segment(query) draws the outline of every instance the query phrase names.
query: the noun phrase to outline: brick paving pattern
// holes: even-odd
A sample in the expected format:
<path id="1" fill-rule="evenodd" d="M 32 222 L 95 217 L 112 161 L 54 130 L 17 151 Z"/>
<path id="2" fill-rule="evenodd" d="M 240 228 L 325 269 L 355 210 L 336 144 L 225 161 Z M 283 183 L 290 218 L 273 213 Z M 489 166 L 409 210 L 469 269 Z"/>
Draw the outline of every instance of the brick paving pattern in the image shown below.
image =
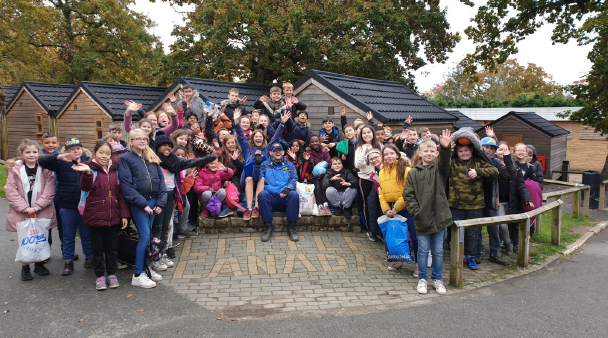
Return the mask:
<path id="1" fill-rule="evenodd" d="M 417 278 L 412 276 L 415 263 L 406 263 L 403 268 L 395 272 L 388 271 L 383 242 L 371 242 L 362 234 L 351 232 L 300 232 L 300 241 L 296 243 L 289 241 L 286 233 L 276 232 L 271 241 L 264 243 L 259 240 L 259 233 L 243 234 L 205 234 L 193 239 L 180 240 L 181 244 L 176 249 L 175 267 L 163 272 L 163 284 L 172 288 L 209 310 L 230 318 L 252 319 L 273 317 L 280 318 L 295 315 L 346 315 L 366 313 L 390 308 L 411 306 L 439 295 L 433 289 L 429 281 L 429 294 L 419 295 L 416 290 Z M 465 287 L 460 291 L 449 287 L 449 254 L 445 251 L 443 278 L 449 294 L 478 287 L 492 281 L 501 280 L 505 274 L 514 270 L 487 262 L 488 243 L 485 237 L 485 257 L 478 270 L 474 271 L 464 268 Z M 502 257 L 513 262 L 516 256 L 506 257 Z"/>

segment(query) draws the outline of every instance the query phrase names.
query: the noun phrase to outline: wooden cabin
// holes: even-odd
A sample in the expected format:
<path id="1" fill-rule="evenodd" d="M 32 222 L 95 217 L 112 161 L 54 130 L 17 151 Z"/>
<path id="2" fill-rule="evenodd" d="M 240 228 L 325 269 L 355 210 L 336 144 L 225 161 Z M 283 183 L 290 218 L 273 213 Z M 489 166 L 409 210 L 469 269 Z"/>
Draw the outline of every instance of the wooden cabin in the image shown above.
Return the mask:
<path id="1" fill-rule="evenodd" d="M 493 127 L 498 139 L 506 141 L 511 147 L 518 143 L 531 144 L 536 148 L 536 153 L 540 163 L 544 162 L 544 176 L 547 178 L 557 178 L 562 174 L 553 174 L 553 170 L 561 170 L 562 164 L 566 158 L 567 150 L 567 139 L 568 131 L 554 124 L 533 112 L 517 112 L 513 111 L 488 124 Z M 485 137 L 485 125 L 476 130 L 480 137 Z"/>
<path id="2" fill-rule="evenodd" d="M 267 86 L 253 85 L 243 83 L 239 83 L 220 81 L 186 77 L 179 77 L 149 108 L 154 111 L 159 109 L 169 93 L 174 93 L 177 97 L 177 92 L 186 84 L 192 85 L 194 89 L 203 100 L 218 104 L 222 101 L 228 99 L 228 94 L 231 88 L 237 88 L 239 91 L 239 97 L 242 98 L 246 96 L 248 99 L 244 105 L 249 113 L 254 110 L 253 104 L 261 97 L 265 95 L 269 96 L 271 87 Z"/>
<path id="3" fill-rule="evenodd" d="M 8 147 L 4 145 L 8 145 L 7 128 L 5 116 L 6 109 L 7 109 L 15 95 L 18 91 L 20 87 L 12 86 L 3 86 L 5 96 L 4 105 L 4 109 L 0 115 L 0 159 L 4 159 L 8 157 Z"/>
<path id="4" fill-rule="evenodd" d="M 346 106 L 348 122 L 351 123 L 359 117 L 366 121 L 366 112 L 372 111 L 376 121 L 392 128 L 394 134 L 401 132 L 403 123 L 408 116 L 412 116 L 414 120 L 413 125 L 417 127 L 428 127 L 434 134 L 445 128 L 452 129 L 457 118 L 449 114 L 442 108 L 425 99 L 399 82 L 378 80 L 344 75 L 310 69 L 307 74 L 294 84 L 294 94 L 302 102 L 306 104 L 310 124 L 314 130 L 321 130 L 323 118 L 330 117 L 336 125 L 340 127 L 340 109 L 342 105 Z"/>
<path id="5" fill-rule="evenodd" d="M 540 116 L 556 125 L 561 127 L 570 132 L 567 136 L 567 158 L 570 163 L 570 169 L 574 171 L 582 171 L 591 170 L 602 171 L 608 152 L 608 141 L 606 135 L 603 135 L 592 127 L 580 122 L 572 121 L 567 118 L 557 115 L 569 111 L 577 111 L 583 107 L 535 107 L 533 108 L 525 108 L 533 111 Z M 516 108 L 462 108 L 460 110 L 463 114 L 476 121 L 484 125 L 489 123 L 505 115 Z"/>
<path id="6" fill-rule="evenodd" d="M 58 109 L 57 116 L 58 131 L 62 140 L 71 137 L 78 137 L 86 148 L 93 149 L 97 141 L 109 132 L 108 126 L 113 122 L 123 120 L 126 107 L 123 102 L 129 99 L 142 104 L 145 110 L 165 92 L 166 87 L 155 87 L 88 82 L 81 82 L 73 90 L 63 105 Z"/>
<path id="7" fill-rule="evenodd" d="M 6 133 L 8 140 L 3 146 L 8 158 L 16 156 L 16 151 L 18 146 L 22 139 L 26 138 L 33 139 L 40 141 L 44 132 L 49 131 L 56 133 L 54 117 L 57 111 L 62 105 L 76 86 L 72 85 L 30 82 L 23 82 L 23 83 L 8 106 L 6 114 L 6 124 L 7 128 Z"/>
<path id="8" fill-rule="evenodd" d="M 483 126 L 483 125 L 475 121 L 467 116 L 461 112 L 457 110 L 448 110 L 447 112 L 451 115 L 457 118 L 457 122 L 455 123 L 454 124 L 454 129 L 457 130 L 467 127 L 476 130 Z"/>

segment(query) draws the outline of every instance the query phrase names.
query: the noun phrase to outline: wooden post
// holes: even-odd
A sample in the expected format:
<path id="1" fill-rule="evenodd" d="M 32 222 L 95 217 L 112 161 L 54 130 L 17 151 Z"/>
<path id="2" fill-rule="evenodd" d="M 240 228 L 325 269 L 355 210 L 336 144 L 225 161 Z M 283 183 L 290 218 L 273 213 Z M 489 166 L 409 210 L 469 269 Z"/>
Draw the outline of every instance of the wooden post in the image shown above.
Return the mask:
<path id="1" fill-rule="evenodd" d="M 589 216 L 589 212 L 591 195 L 590 193 L 591 191 L 590 187 L 588 186 L 585 193 L 585 197 L 583 201 L 583 215 L 585 216 Z"/>
<path id="2" fill-rule="evenodd" d="M 543 214 L 542 213 L 536 216 L 535 227 L 535 237 L 540 236 L 540 234 L 542 230 L 542 218 Z"/>
<path id="3" fill-rule="evenodd" d="M 559 246 L 561 242 L 561 234 L 562 214 L 562 210 L 561 199 L 560 201 L 560 205 L 553 209 L 552 212 L 552 216 L 551 239 L 551 244 L 557 246 Z"/>
<path id="4" fill-rule="evenodd" d="M 455 222 L 451 227 L 451 241 L 450 264 L 450 286 L 461 288 L 463 284 L 463 266 L 464 244 L 464 228 L 458 227 Z"/>
<path id="5" fill-rule="evenodd" d="M 578 218 L 579 218 L 580 214 L 580 190 L 578 191 L 573 192 L 573 217 Z"/>
<path id="6" fill-rule="evenodd" d="M 600 183 L 600 187 L 599 206 L 599 210 L 602 211 L 604 210 L 605 204 L 606 186 L 607 186 L 603 181 Z"/>
<path id="7" fill-rule="evenodd" d="M 517 257 L 517 265 L 524 268 L 528 268 L 529 249 L 530 229 L 530 217 L 526 220 L 519 223 L 519 239 Z"/>
<path id="8" fill-rule="evenodd" d="M 562 175 L 560 179 L 561 181 L 568 182 L 569 180 L 569 176 L 568 172 L 570 171 L 570 161 L 568 160 L 564 160 L 562 164 L 562 171 L 563 171 Z"/>

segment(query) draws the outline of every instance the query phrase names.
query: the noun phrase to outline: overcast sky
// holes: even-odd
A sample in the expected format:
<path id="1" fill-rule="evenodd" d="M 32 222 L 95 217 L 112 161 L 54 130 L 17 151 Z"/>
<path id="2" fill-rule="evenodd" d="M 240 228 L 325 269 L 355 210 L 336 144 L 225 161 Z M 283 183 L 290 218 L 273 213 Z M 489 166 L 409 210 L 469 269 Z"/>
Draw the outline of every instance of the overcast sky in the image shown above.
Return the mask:
<path id="1" fill-rule="evenodd" d="M 546 26 L 519 44 L 519 53 L 514 56 L 520 64 L 534 63 L 544 68 L 547 73 L 552 75 L 557 83 L 565 85 L 581 79 L 590 70 L 591 64 L 587 59 L 587 54 L 590 50 L 590 46 L 577 46 L 576 42 L 571 42 L 566 45 L 560 44 L 552 45 L 550 39 L 552 31 L 552 26 Z M 474 52 L 474 44 L 465 37 L 464 30 L 470 24 L 470 20 L 474 15 L 477 9 L 466 6 L 455 0 L 441 0 L 442 6 L 448 4 L 447 18 L 453 32 L 459 31 L 463 39 L 456 47 L 445 64 L 429 64 L 416 72 L 416 82 L 420 92 L 424 92 L 443 81 L 445 73 L 463 58 L 466 54 Z M 170 34 L 175 24 L 183 25 L 182 16 L 176 10 L 188 10 L 189 8 L 172 7 L 166 2 L 159 0 L 155 3 L 151 3 L 147 0 L 137 0 L 136 4 L 130 7 L 136 11 L 147 14 L 157 25 L 152 33 L 160 37 L 164 43 L 165 51 L 169 53 L 169 47 L 176 39 Z"/>

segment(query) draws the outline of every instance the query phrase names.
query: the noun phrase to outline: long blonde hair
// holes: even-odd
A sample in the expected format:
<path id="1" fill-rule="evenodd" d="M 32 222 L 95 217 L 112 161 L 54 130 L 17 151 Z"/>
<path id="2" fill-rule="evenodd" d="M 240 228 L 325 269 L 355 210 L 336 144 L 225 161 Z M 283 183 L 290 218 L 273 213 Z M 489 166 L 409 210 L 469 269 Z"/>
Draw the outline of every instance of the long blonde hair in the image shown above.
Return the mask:
<path id="1" fill-rule="evenodd" d="M 147 161 L 151 163 L 159 165 L 161 162 L 159 158 L 154 151 L 153 149 L 148 146 L 146 146 L 143 151 L 143 158 Z M 128 144 L 130 148 L 131 146 L 131 142 L 137 135 L 142 136 L 147 139 L 149 139 L 148 136 L 143 130 L 139 129 L 134 129 L 129 132 L 128 139 Z"/>

